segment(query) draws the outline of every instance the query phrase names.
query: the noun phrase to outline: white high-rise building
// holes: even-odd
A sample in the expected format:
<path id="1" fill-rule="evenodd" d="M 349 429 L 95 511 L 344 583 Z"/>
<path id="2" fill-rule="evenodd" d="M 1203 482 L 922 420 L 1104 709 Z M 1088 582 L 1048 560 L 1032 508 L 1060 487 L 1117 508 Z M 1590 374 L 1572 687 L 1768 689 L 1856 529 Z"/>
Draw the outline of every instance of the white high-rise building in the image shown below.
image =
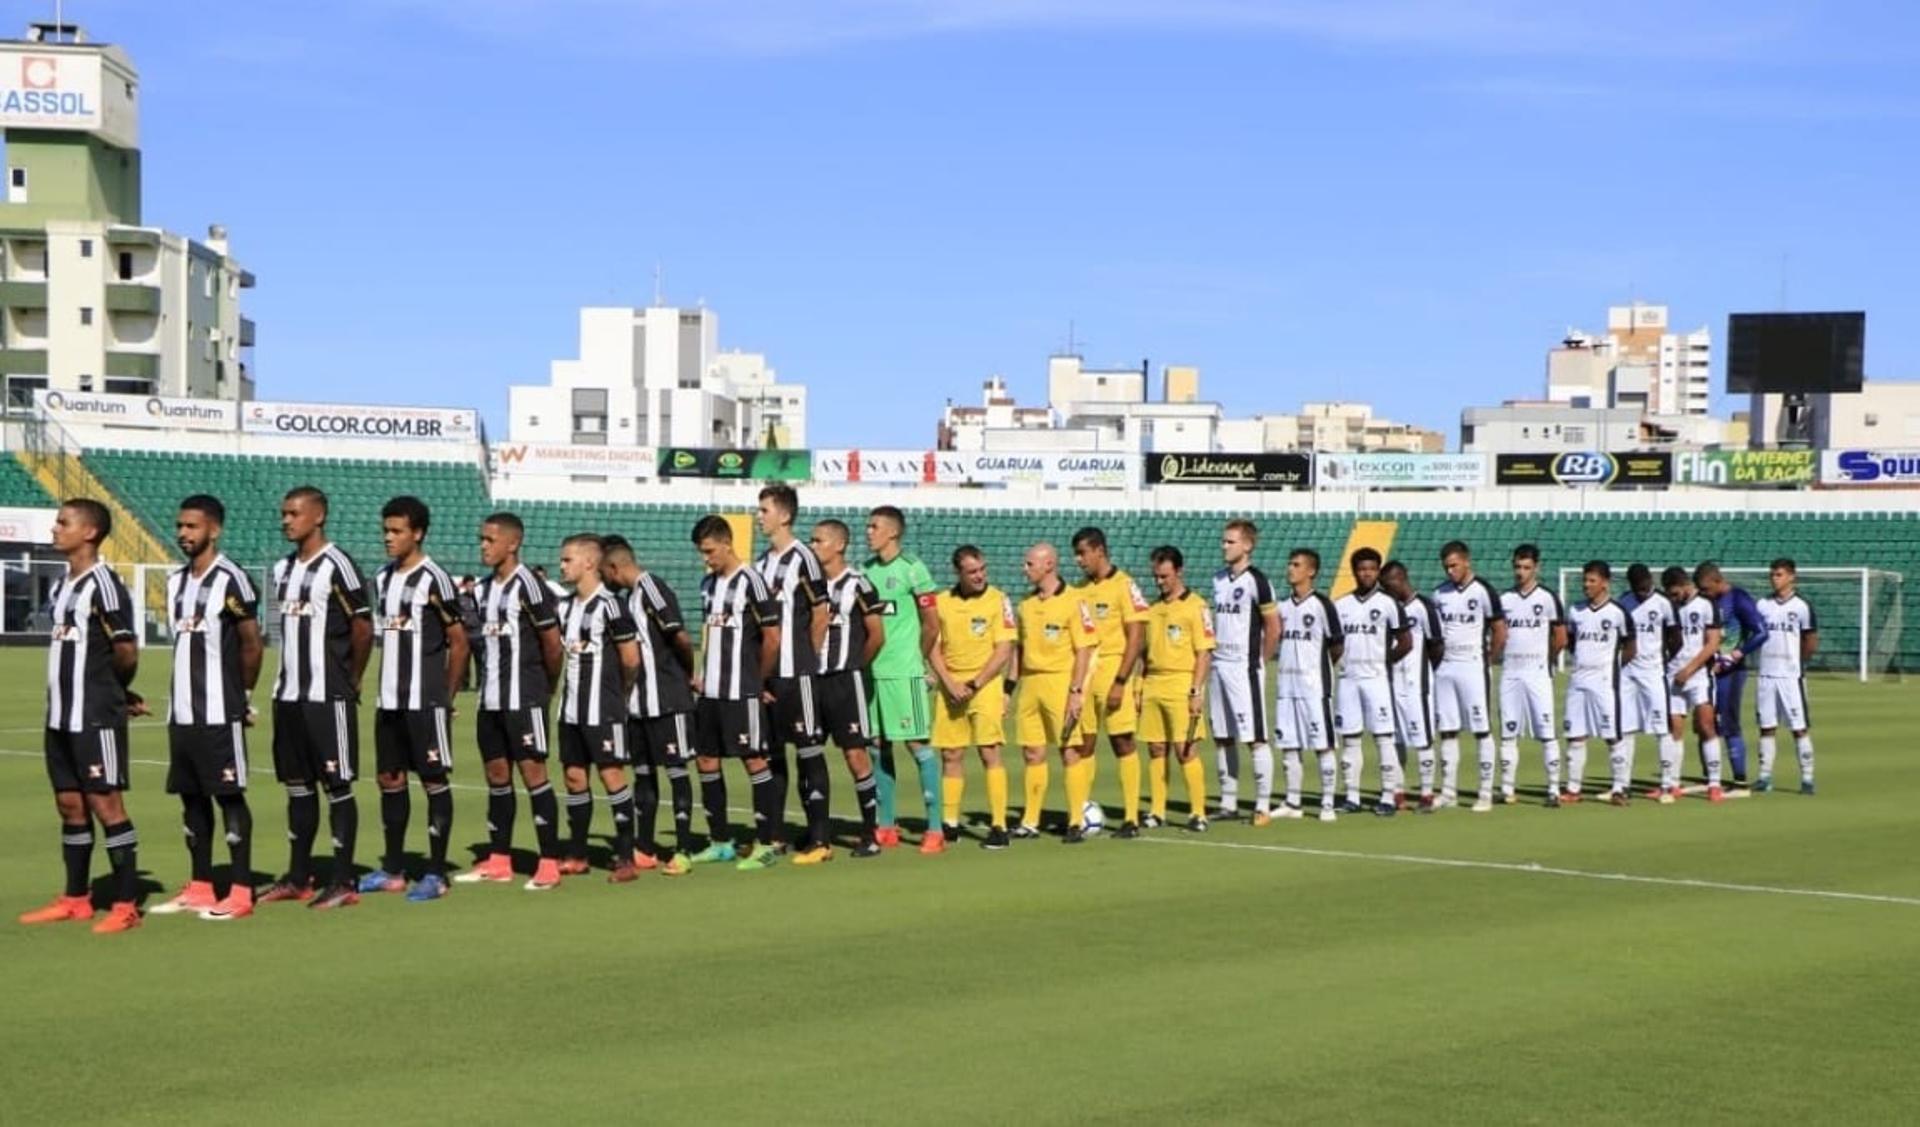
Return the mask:
<path id="1" fill-rule="evenodd" d="M 1706 415 L 1710 408 L 1711 332 L 1705 327 L 1681 334 L 1670 330 L 1668 306 L 1636 302 L 1608 308 L 1608 332 L 1602 337 L 1573 329 L 1547 356 L 1547 400 L 1582 408 L 1635 409 L 1656 416 Z"/>

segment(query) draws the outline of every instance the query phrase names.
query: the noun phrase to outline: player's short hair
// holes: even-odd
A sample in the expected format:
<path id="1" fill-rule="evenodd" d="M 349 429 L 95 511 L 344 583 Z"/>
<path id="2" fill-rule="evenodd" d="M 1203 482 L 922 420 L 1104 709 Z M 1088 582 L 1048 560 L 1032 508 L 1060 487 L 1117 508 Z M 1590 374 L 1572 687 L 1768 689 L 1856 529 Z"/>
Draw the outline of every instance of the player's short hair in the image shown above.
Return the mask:
<path id="1" fill-rule="evenodd" d="M 1676 565 L 1665 568 L 1661 575 L 1661 584 L 1663 588 L 1671 588 L 1688 582 L 1690 577 L 1685 568 Z"/>
<path id="2" fill-rule="evenodd" d="M 1718 563 L 1709 560 L 1701 562 L 1695 569 L 1693 578 L 1696 585 L 1703 585 L 1705 581 L 1711 578 L 1724 578 Z"/>
<path id="3" fill-rule="evenodd" d="M 600 535 L 586 532 L 569 535 L 562 543 L 562 547 L 591 547 L 595 552 L 604 554 L 604 540 Z"/>
<path id="4" fill-rule="evenodd" d="M 984 554 L 980 548 L 972 544 L 964 544 L 954 550 L 951 556 L 951 564 L 957 571 L 962 565 L 966 559 L 985 559 Z"/>
<path id="5" fill-rule="evenodd" d="M 93 542 L 96 547 L 101 544 L 112 534 L 112 518 L 110 510 L 98 500 L 82 497 L 74 497 L 63 501 L 61 507 L 79 514 L 86 523 L 98 533 Z"/>
<path id="6" fill-rule="evenodd" d="M 1169 545 L 1163 545 L 1150 550 L 1150 562 L 1155 565 L 1167 562 L 1177 571 L 1184 569 L 1184 557 L 1179 548 Z"/>
<path id="7" fill-rule="evenodd" d="M 902 510 L 895 506 L 889 505 L 882 505 L 871 510 L 869 514 L 870 518 L 879 518 L 893 521 L 899 533 L 903 536 L 907 528 L 907 520 Z"/>
<path id="8" fill-rule="evenodd" d="M 1455 539 L 1449 541 L 1440 548 L 1439 558 L 1443 561 L 1450 556 L 1458 555 L 1471 559 L 1471 552 L 1469 546 L 1462 540 Z"/>
<path id="9" fill-rule="evenodd" d="M 1251 520 L 1243 518 L 1234 518 L 1225 523 L 1224 531 L 1238 532 L 1246 538 L 1250 544 L 1257 544 L 1259 535 L 1257 525 Z"/>
<path id="10" fill-rule="evenodd" d="M 691 542 L 697 545 L 710 540 L 728 544 L 733 544 L 733 533 L 731 525 L 725 518 L 717 514 L 709 514 L 699 519 L 693 527 L 691 534 Z"/>
<path id="11" fill-rule="evenodd" d="M 1586 563 L 1583 568 L 1583 574 L 1596 575 L 1604 579 L 1611 579 L 1612 575 L 1610 564 L 1603 560 L 1594 559 Z"/>
<path id="12" fill-rule="evenodd" d="M 404 519 L 410 528 L 424 536 L 429 531 L 430 519 L 430 511 L 427 505 L 416 497 L 408 495 L 391 498 L 383 507 L 380 514 L 383 521 L 387 519 L 397 518 Z"/>
<path id="13" fill-rule="evenodd" d="M 1783 570 L 1791 574 L 1797 574 L 1797 565 L 1795 559 L 1788 557 L 1781 557 L 1771 561 L 1770 570 Z"/>
<path id="14" fill-rule="evenodd" d="M 1314 549 L 1306 547 L 1297 547 L 1291 550 L 1288 557 L 1290 561 L 1296 558 L 1306 559 L 1311 565 L 1315 574 L 1318 575 L 1321 567 L 1321 558 L 1318 552 Z"/>
<path id="15" fill-rule="evenodd" d="M 1399 574 L 1403 575 L 1407 573 L 1407 569 L 1404 563 L 1396 558 L 1385 562 L 1381 568 L 1380 575 L 1383 580 L 1390 574 Z"/>
<path id="16" fill-rule="evenodd" d="M 1361 547 L 1350 556 L 1349 567 L 1356 570 L 1363 563 L 1371 563 L 1378 566 L 1382 563 L 1382 557 L 1379 551 L 1371 547 Z"/>
<path id="17" fill-rule="evenodd" d="M 1626 575 L 1629 584 L 1636 585 L 1652 582 L 1652 575 L 1650 567 L 1642 562 L 1635 562 L 1629 565 Z"/>
<path id="18" fill-rule="evenodd" d="M 326 493 L 317 487 L 310 485 L 301 485 L 288 490 L 283 496 L 283 501 L 303 500 L 316 505 L 320 510 L 323 520 L 330 514 L 330 504 Z"/>
<path id="19" fill-rule="evenodd" d="M 816 523 L 816 529 L 825 529 L 835 537 L 840 545 L 845 546 L 851 543 L 851 531 L 847 524 L 837 519 L 829 518 Z"/>
<path id="20" fill-rule="evenodd" d="M 508 530 L 518 535 L 524 536 L 524 523 L 516 514 L 506 511 L 497 511 L 484 518 L 482 524 L 490 524 Z"/>
<path id="21" fill-rule="evenodd" d="M 202 493 L 189 496 L 181 501 L 179 507 L 180 511 L 192 511 L 199 512 L 216 524 L 225 525 L 225 508 L 223 502 L 211 495 Z"/>
<path id="22" fill-rule="evenodd" d="M 602 537 L 602 549 L 604 555 L 611 556 L 624 553 L 629 556 L 636 556 L 631 544 L 624 536 L 617 534 L 608 534 Z"/>
<path id="23" fill-rule="evenodd" d="M 1104 551 L 1108 550 L 1108 541 L 1102 529 L 1091 526 L 1085 526 L 1076 531 L 1073 535 L 1070 542 L 1072 547 L 1076 550 L 1085 547 Z"/>
<path id="24" fill-rule="evenodd" d="M 1538 564 L 1540 559 L 1540 552 L 1537 545 L 1530 543 L 1523 543 L 1515 548 L 1512 553 L 1512 558 L 1514 562 L 1526 561 Z"/>
<path id="25" fill-rule="evenodd" d="M 759 501 L 771 501 L 777 509 L 783 512 L 790 521 L 796 518 L 799 510 L 799 503 L 797 492 L 791 485 L 784 483 L 774 483 L 764 486 L 759 492 L 758 497 Z"/>

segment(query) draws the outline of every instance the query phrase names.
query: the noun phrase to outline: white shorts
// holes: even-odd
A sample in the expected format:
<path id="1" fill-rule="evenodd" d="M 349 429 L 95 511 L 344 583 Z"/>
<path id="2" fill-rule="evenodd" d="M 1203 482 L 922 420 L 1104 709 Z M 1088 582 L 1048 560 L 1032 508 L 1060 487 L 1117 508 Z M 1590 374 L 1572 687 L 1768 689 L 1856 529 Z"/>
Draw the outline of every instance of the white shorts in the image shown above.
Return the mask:
<path id="1" fill-rule="evenodd" d="M 1715 679 L 1707 666 L 1698 671 L 1683 685 L 1676 685 L 1669 695 L 1669 711 L 1672 716 L 1691 716 L 1699 707 L 1714 707 L 1716 703 Z M 1668 677 L 1670 684 L 1677 670 L 1670 670 Z"/>
<path id="2" fill-rule="evenodd" d="M 1490 730 L 1487 677 L 1485 667 L 1477 663 L 1443 661 L 1436 670 L 1433 681 L 1436 716 L 1440 733 L 1456 733 L 1469 730 L 1477 736 L 1486 736 Z"/>
<path id="3" fill-rule="evenodd" d="M 1772 677 L 1763 675 L 1756 679 L 1756 715 L 1759 728 L 1764 731 L 1775 729 L 1783 722 L 1788 729 L 1796 734 L 1809 730 L 1809 715 L 1803 678 Z"/>
<path id="4" fill-rule="evenodd" d="M 1343 676 L 1339 682 L 1336 700 L 1335 727 L 1340 736 L 1352 736 L 1367 733 L 1379 738 L 1392 738 L 1396 733 L 1392 691 L 1387 677 L 1353 678 Z"/>
<path id="5" fill-rule="evenodd" d="M 1240 744 L 1264 744 L 1270 739 L 1270 711 L 1265 664 L 1255 667 L 1239 661 L 1213 664 L 1210 671 L 1210 706 L 1213 734 L 1216 741 Z"/>
<path id="6" fill-rule="evenodd" d="M 1400 664 L 1417 663 L 1412 673 L 1395 673 L 1392 678 L 1395 701 L 1396 736 L 1401 746 L 1418 750 L 1431 747 L 1436 724 L 1430 681 L 1431 669 L 1421 658 L 1409 656 Z"/>
<path id="7" fill-rule="evenodd" d="M 1664 671 L 1644 672 L 1629 666 L 1622 674 L 1619 718 L 1621 734 L 1643 733 L 1653 735 L 1665 735 L 1669 730 L 1668 680 Z"/>
<path id="8" fill-rule="evenodd" d="M 1551 673 L 1544 671 L 1503 674 L 1500 690 L 1501 735 L 1506 739 L 1527 738 L 1541 740 L 1552 738 L 1555 732 L 1554 688 Z"/>
<path id="9" fill-rule="evenodd" d="M 1284 750 L 1325 751 L 1331 749 L 1332 721 L 1330 703 L 1323 698 L 1290 698 L 1282 697 L 1277 702 L 1276 711 L 1279 745 Z"/>
<path id="10" fill-rule="evenodd" d="M 1618 686 L 1611 684 L 1585 684 L 1573 682 L 1568 686 L 1564 723 L 1565 735 L 1569 741 L 1599 739 L 1612 743 L 1622 736 L 1619 721 L 1621 692 Z"/>

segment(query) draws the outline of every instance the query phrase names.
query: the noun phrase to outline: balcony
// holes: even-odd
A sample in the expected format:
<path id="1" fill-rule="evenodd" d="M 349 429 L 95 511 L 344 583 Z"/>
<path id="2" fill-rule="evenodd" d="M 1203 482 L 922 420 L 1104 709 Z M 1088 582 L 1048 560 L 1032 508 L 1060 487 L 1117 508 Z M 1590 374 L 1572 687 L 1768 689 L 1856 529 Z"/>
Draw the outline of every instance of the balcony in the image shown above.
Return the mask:
<path id="1" fill-rule="evenodd" d="M 125 378 L 157 380 L 161 360 L 157 354 L 108 351 L 105 355 L 105 376 L 112 378 Z"/>
<path id="2" fill-rule="evenodd" d="M 161 311 L 161 292 L 159 287 L 135 284 L 112 283 L 105 285 L 105 305 L 108 312 L 158 315 Z"/>
<path id="3" fill-rule="evenodd" d="M 48 354 L 45 349 L 8 349 L 0 348 L 0 375 L 43 375 L 47 372 Z"/>
<path id="4" fill-rule="evenodd" d="M 43 281 L 38 282 L 20 281 L 0 281 L 0 307 L 12 308 L 43 309 L 47 307 L 47 283 Z"/>

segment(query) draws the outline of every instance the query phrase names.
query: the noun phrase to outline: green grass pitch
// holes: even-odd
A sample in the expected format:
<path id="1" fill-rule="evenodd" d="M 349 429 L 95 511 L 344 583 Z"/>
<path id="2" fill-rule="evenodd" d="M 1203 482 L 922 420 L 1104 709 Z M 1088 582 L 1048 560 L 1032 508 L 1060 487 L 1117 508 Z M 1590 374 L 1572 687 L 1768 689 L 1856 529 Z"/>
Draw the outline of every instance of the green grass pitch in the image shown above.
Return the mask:
<path id="1" fill-rule="evenodd" d="M 972 849 L 749 874 L 712 870 L 609 887 L 597 873 L 545 896 L 481 885 L 422 906 L 383 896 L 329 915 L 277 904 L 234 926 L 159 916 L 126 936 L 96 937 L 77 924 L 29 930 L 12 919 L 58 890 L 58 837 L 39 753 L 41 652 L 0 650 L 0 953 L 4 1119 L 25 1124 L 78 1114 L 93 1122 L 524 1122 L 951 1123 L 1386 1121 L 1458 1122 L 1903 1121 L 1920 1105 L 1912 1029 L 1920 1004 L 1920 824 L 1914 819 L 1910 688 L 1825 679 L 1814 684 L 1821 795 L 1801 799 L 1790 754 L 1781 756 L 1785 794 L 1669 807 L 1521 809 L 1217 828 L 1203 839 L 1165 829 L 1140 842 L 1024 843 L 999 856 Z M 163 793 L 164 731 L 152 720 L 135 727 L 132 808 L 152 882 L 172 891 L 186 871 L 175 802 Z M 284 805 L 255 732 L 256 861 L 264 871 L 285 864 Z M 456 848 L 483 839 L 477 756 L 462 742 Z M 362 784 L 362 860 L 381 847 L 375 789 Z M 163 698 L 165 653 L 150 650 L 138 687 Z M 1105 760 L 1099 792 L 1113 809 L 1118 778 Z M 1527 750 L 1521 784 L 1539 786 L 1538 754 Z M 416 792 L 414 840 L 425 832 Z"/>

